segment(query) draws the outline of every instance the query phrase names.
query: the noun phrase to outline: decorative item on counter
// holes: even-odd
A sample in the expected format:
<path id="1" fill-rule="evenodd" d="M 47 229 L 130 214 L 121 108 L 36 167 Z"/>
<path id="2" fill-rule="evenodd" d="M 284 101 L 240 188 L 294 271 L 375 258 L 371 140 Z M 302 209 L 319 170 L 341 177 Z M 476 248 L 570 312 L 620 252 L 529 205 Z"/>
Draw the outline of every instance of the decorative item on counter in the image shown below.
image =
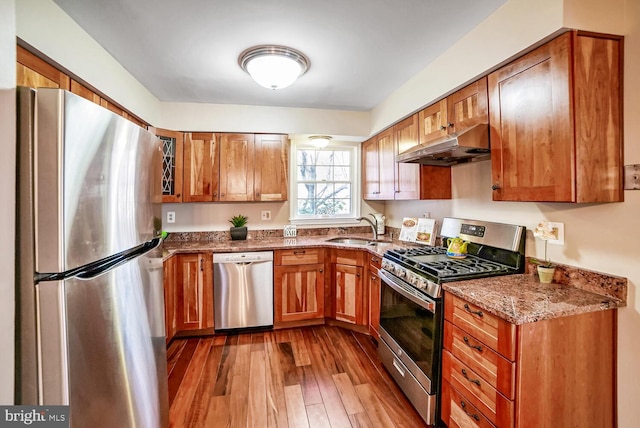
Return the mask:
<path id="1" fill-rule="evenodd" d="M 286 238 L 296 237 L 297 235 L 297 230 L 296 225 L 288 224 L 290 225 L 284 225 L 283 230 L 283 236 Z"/>
<path id="2" fill-rule="evenodd" d="M 247 229 L 246 225 L 249 217 L 240 214 L 232 217 L 229 221 L 233 226 L 230 228 L 231 240 L 246 240 L 247 234 Z"/>
<path id="3" fill-rule="evenodd" d="M 417 223 L 417 227 L 415 243 L 424 244 L 431 246 L 435 245 L 436 233 L 435 231 L 436 223 L 435 219 L 425 218 L 419 218 Z"/>
<path id="4" fill-rule="evenodd" d="M 399 238 L 399 240 L 403 241 L 414 242 L 416 241 L 417 234 L 417 230 L 418 218 L 403 218 L 403 220 Z"/>
<path id="5" fill-rule="evenodd" d="M 449 238 L 448 237 L 447 242 L 448 247 L 446 253 L 448 257 L 456 259 L 463 259 L 467 257 L 467 246 L 469 242 L 465 241 L 459 237 Z"/>
<path id="6" fill-rule="evenodd" d="M 370 213 L 369 215 L 373 217 L 375 225 L 376 225 L 377 235 L 384 235 L 385 233 L 385 225 L 386 217 L 381 213 Z"/>
<path id="7" fill-rule="evenodd" d="M 557 231 L 550 226 L 549 222 L 545 220 L 539 223 L 533 231 L 534 236 L 544 241 L 544 262 L 537 261 L 537 269 L 540 282 L 545 283 L 552 283 L 555 271 L 555 265 L 548 260 L 547 251 L 548 241 L 551 240 L 557 239 Z"/>

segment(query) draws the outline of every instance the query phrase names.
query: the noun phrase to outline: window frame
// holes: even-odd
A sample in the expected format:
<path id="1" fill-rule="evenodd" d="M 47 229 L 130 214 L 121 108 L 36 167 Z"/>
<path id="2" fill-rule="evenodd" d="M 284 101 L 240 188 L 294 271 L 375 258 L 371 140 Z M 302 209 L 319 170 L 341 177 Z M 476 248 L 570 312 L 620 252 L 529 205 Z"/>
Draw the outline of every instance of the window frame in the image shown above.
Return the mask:
<path id="1" fill-rule="evenodd" d="M 320 225 L 339 224 L 343 225 L 350 222 L 357 223 L 356 219 L 360 217 L 361 207 L 361 158 L 360 143 L 356 142 L 335 141 L 331 141 L 327 147 L 319 149 L 307 141 L 291 141 L 291 153 L 289 165 L 290 170 L 289 191 L 290 211 L 289 220 L 291 224 L 304 225 Z M 311 149 L 319 151 L 326 151 L 338 149 L 347 150 L 351 152 L 352 162 L 350 166 L 351 182 L 351 213 L 346 215 L 299 216 L 297 212 L 298 194 L 298 180 L 297 161 L 298 151 L 302 149 Z"/>

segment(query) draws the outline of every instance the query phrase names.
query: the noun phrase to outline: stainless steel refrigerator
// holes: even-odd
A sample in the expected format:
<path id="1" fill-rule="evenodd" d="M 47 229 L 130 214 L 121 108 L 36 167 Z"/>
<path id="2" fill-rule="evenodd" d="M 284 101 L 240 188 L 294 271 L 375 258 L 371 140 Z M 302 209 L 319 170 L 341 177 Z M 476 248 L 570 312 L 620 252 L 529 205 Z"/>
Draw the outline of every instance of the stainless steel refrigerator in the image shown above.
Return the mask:
<path id="1" fill-rule="evenodd" d="M 150 133 L 117 115 L 89 101 L 63 90 L 18 88 L 18 137 L 16 345 L 16 404 L 69 405 L 71 427 L 166 427 L 168 420 L 168 406 L 161 241 L 161 180 L 162 154 L 159 140 Z"/>

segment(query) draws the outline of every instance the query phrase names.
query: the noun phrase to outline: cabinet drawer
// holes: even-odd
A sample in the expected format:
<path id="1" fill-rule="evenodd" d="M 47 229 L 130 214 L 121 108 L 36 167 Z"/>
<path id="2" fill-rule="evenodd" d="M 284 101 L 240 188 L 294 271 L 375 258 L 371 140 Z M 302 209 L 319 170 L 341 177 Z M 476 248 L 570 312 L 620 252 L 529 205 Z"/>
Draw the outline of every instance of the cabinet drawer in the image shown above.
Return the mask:
<path id="1" fill-rule="evenodd" d="M 515 361 L 515 342 L 516 326 L 472 304 L 449 293 L 445 293 L 445 318 L 455 325 L 490 347 L 511 361 Z"/>
<path id="2" fill-rule="evenodd" d="M 514 383 L 515 375 L 515 363 L 511 362 L 500 355 L 472 336 L 445 320 L 444 333 L 444 348 L 449 352 L 509 399 L 514 399 L 515 393 L 515 387 Z"/>
<path id="3" fill-rule="evenodd" d="M 446 381 L 443 381 L 442 390 L 442 420 L 446 423 L 449 428 L 494 428 L 495 426 L 480 412 Z"/>
<path id="4" fill-rule="evenodd" d="M 467 366 L 454 357 L 449 351 L 444 351 L 443 356 L 443 379 L 460 392 L 493 423 L 500 427 L 509 427 L 513 425 L 514 405 L 512 401 L 506 398 L 484 379 Z"/>
<path id="5" fill-rule="evenodd" d="M 324 263 L 324 249 L 320 248 L 298 248 L 300 249 L 282 250 L 277 250 L 275 253 L 275 265 L 283 266 L 290 265 L 300 265 L 311 264 Z"/>
<path id="6" fill-rule="evenodd" d="M 332 263 L 355 266 L 364 266 L 365 262 L 365 252 L 360 250 L 333 249 L 332 252 Z"/>

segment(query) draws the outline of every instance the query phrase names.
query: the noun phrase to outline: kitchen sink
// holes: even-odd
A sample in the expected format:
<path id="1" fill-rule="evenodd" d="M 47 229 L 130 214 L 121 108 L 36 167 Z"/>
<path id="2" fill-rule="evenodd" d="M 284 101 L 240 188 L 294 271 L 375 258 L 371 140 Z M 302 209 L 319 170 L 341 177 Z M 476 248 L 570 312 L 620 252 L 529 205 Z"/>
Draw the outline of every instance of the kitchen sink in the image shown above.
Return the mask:
<path id="1" fill-rule="evenodd" d="M 360 246 L 376 245 L 377 243 L 378 242 L 359 238 L 351 238 L 335 237 L 337 238 L 332 238 L 327 240 L 327 242 L 344 244 L 351 245 L 362 245 Z"/>

